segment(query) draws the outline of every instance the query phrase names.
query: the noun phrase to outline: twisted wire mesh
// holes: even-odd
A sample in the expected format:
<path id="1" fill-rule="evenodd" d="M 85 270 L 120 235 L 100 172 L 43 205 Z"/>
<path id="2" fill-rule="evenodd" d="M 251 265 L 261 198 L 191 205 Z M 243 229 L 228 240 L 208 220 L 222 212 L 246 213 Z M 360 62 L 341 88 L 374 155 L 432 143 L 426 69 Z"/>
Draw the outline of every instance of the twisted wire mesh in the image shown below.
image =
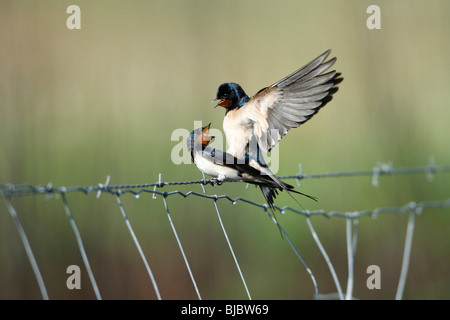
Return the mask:
<path id="1" fill-rule="evenodd" d="M 203 188 L 203 193 L 191 191 L 185 192 L 177 190 L 169 191 L 157 190 L 165 187 L 197 184 L 203 186 L 214 182 L 204 178 L 200 180 L 167 182 L 161 181 L 161 173 L 158 182 L 141 184 L 115 185 L 109 185 L 109 177 L 102 183 L 92 186 L 55 187 L 51 184 L 34 186 L 29 184 L 14 185 L 10 184 L 0 184 L 0 198 L 5 198 L 8 211 L 16 223 L 16 227 L 19 233 L 29 261 L 32 266 L 43 299 L 49 298 L 45 284 L 33 254 L 32 247 L 27 238 L 26 233 L 12 204 L 11 199 L 17 197 L 44 194 L 48 198 L 61 198 L 64 209 L 72 227 L 85 267 L 88 272 L 91 284 L 97 299 L 101 299 L 101 294 L 90 266 L 87 254 L 81 236 L 70 209 L 66 194 L 80 191 L 86 195 L 96 191 L 98 199 L 102 193 L 108 193 L 115 196 L 126 225 L 148 274 L 158 300 L 163 298 L 158 288 L 157 281 L 150 267 L 150 263 L 144 253 L 126 213 L 121 196 L 128 193 L 138 197 L 142 194 L 151 194 L 154 198 L 157 194 L 162 198 L 168 219 L 193 285 L 198 299 L 202 299 L 201 294 L 173 220 L 167 201 L 168 197 L 180 196 L 184 198 L 193 197 L 213 200 L 220 224 L 249 299 L 251 299 L 251 294 L 222 221 L 218 201 L 228 201 L 234 204 L 241 202 L 249 204 L 263 210 L 280 229 L 287 240 L 289 245 L 308 273 L 313 285 L 314 297 L 318 299 L 330 297 L 319 293 L 317 281 L 313 273 L 287 233 L 279 224 L 269 211 L 268 205 L 240 197 L 233 198 L 227 195 L 207 194 Z M 318 210 L 311 211 L 303 210 L 288 206 L 275 206 L 275 209 L 283 213 L 289 211 L 304 216 L 311 234 L 328 266 L 337 290 L 335 297 L 342 299 L 352 299 L 354 282 L 354 261 L 358 236 L 358 220 L 364 216 L 377 217 L 379 213 L 394 214 L 409 213 L 409 217 L 403 255 L 400 278 L 397 288 L 396 299 L 402 299 L 409 265 L 415 220 L 414 217 L 426 209 L 450 209 L 450 197 L 445 199 L 417 202 L 412 201 L 400 206 L 392 207 L 379 207 L 367 210 L 346 212 Z M 346 219 L 348 274 L 346 292 L 343 291 L 332 262 L 325 250 L 309 218 L 317 215 L 321 216 L 342 218 Z M 303 179 L 333 178 L 361 176 L 372 176 L 372 185 L 378 186 L 378 177 L 383 176 L 388 176 L 418 174 L 425 174 L 428 180 L 432 180 L 435 174 L 450 172 L 450 165 L 436 165 L 431 158 L 430 163 L 424 166 L 395 168 L 390 164 L 379 164 L 371 170 L 348 171 L 313 174 L 303 174 L 301 167 L 299 173 L 280 177 L 284 179 L 294 179 L 298 182 Z"/>

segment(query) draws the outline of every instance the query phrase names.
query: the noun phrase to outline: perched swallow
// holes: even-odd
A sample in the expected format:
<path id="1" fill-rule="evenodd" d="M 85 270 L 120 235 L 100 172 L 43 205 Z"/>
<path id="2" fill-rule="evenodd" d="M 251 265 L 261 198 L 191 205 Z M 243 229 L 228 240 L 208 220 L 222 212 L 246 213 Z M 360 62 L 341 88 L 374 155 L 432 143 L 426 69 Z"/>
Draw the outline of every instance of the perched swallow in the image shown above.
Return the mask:
<path id="1" fill-rule="evenodd" d="M 335 63 L 336 57 L 324 62 L 332 50 L 328 50 L 308 64 L 277 82 L 268 87 L 259 90 L 253 97 L 249 98 L 241 86 L 235 83 L 224 83 L 219 86 L 215 101 L 219 100 L 218 106 L 224 107 L 226 111 L 223 123 L 223 127 L 228 145 L 227 152 L 240 160 L 247 154 L 251 159 L 258 159 L 255 163 L 264 161 L 260 153 L 270 151 L 287 132 L 305 122 L 309 119 L 331 100 L 333 95 L 338 89 L 337 85 L 344 79 L 335 71 L 325 72 Z"/>
<path id="2" fill-rule="evenodd" d="M 208 146 L 214 137 L 207 134 L 211 124 L 204 127 L 196 129 L 191 132 L 187 140 L 187 146 L 190 153 L 192 161 L 198 168 L 203 173 L 213 177 L 219 184 L 225 181 L 241 181 L 259 186 L 272 212 L 274 211 L 274 200 L 279 191 L 293 192 L 310 198 L 316 201 L 314 197 L 305 194 L 295 190 L 293 186 L 283 182 L 274 175 L 267 175 L 267 173 L 256 168 L 250 165 L 248 156 L 243 159 L 238 159 L 230 154 Z M 270 171 L 265 164 L 260 164 L 261 167 Z"/>

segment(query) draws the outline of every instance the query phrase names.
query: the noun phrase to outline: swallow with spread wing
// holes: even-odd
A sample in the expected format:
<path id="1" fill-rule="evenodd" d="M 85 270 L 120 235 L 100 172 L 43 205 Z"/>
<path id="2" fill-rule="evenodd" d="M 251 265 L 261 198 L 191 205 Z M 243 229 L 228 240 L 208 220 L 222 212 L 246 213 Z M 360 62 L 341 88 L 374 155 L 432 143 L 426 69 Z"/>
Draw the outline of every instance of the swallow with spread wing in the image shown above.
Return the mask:
<path id="1" fill-rule="evenodd" d="M 335 63 L 336 57 L 324 62 L 332 50 L 328 50 L 318 57 L 303 67 L 268 87 L 261 89 L 251 99 L 237 83 L 224 83 L 219 86 L 215 101 L 219 101 L 217 105 L 224 107 L 226 111 L 223 123 L 223 127 L 228 145 L 227 153 L 239 159 L 248 156 L 253 166 L 264 172 L 266 167 L 258 165 L 264 162 L 260 151 L 266 152 L 271 150 L 290 129 L 300 126 L 314 115 L 332 99 L 333 95 L 338 89 L 337 85 L 342 81 L 341 74 L 334 71 L 326 72 Z"/>

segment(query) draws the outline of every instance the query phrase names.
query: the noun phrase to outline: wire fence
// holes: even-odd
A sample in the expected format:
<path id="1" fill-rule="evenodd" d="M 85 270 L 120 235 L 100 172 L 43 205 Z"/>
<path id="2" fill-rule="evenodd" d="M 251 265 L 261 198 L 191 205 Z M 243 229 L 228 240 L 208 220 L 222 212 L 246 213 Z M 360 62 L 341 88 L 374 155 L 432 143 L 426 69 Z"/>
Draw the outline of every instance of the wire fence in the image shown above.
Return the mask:
<path id="1" fill-rule="evenodd" d="M 74 234 L 85 268 L 89 276 L 90 283 L 97 299 L 102 299 L 79 229 L 72 214 L 66 195 L 75 192 L 80 192 L 87 195 L 96 192 L 97 199 L 104 193 L 111 194 L 116 200 L 129 233 L 134 243 L 154 289 L 157 299 L 163 298 L 158 287 L 158 279 L 154 276 L 149 262 L 130 222 L 125 208 L 120 197 L 125 194 L 131 194 L 136 198 L 148 194 L 163 201 L 169 223 L 198 299 L 202 299 L 201 294 L 187 255 L 172 218 L 168 199 L 178 197 L 194 197 L 213 202 L 221 228 L 248 299 L 252 299 L 251 292 L 242 271 L 221 216 L 219 202 L 226 201 L 233 203 L 246 203 L 263 210 L 279 228 L 294 253 L 306 270 L 312 283 L 315 299 L 326 299 L 330 298 L 347 299 L 353 299 L 354 277 L 354 261 L 358 239 L 358 227 L 359 219 L 364 216 L 376 217 L 380 214 L 409 214 L 409 218 L 407 223 L 401 270 L 399 277 L 395 299 L 402 299 L 408 273 L 416 215 L 425 210 L 442 209 L 450 209 L 450 198 L 415 203 L 414 201 L 395 207 L 379 207 L 369 210 L 346 212 L 318 210 L 311 211 L 298 209 L 288 206 L 275 206 L 275 209 L 283 213 L 291 212 L 304 216 L 312 236 L 329 269 L 336 288 L 336 293 L 331 295 L 320 294 L 316 277 L 294 244 L 289 235 L 273 216 L 267 204 L 255 202 L 245 198 L 239 197 L 233 198 L 227 195 L 207 194 L 203 186 L 214 182 L 205 178 L 195 181 L 164 182 L 160 173 L 157 182 L 153 183 L 129 185 L 109 185 L 109 175 L 105 182 L 94 186 L 55 187 L 51 184 L 34 186 L 27 184 L 14 185 L 10 184 L 0 184 L 0 198 L 4 198 L 7 210 L 13 219 L 38 285 L 43 299 L 49 299 L 47 289 L 39 267 L 34 256 L 31 244 L 17 212 L 12 202 L 12 198 L 42 194 L 49 198 L 60 198 Z M 345 291 L 342 287 L 332 262 L 312 224 L 311 217 L 318 216 L 344 218 L 346 222 L 346 243 L 348 276 Z M 301 164 L 297 174 L 279 177 L 283 179 L 295 179 L 299 185 L 302 179 L 314 179 L 365 176 L 372 177 L 372 186 L 378 186 L 378 180 L 380 176 L 391 176 L 421 174 L 425 174 L 429 182 L 433 180 L 434 175 L 450 171 L 450 165 L 436 165 L 432 157 L 425 166 L 394 168 L 392 163 L 381 163 L 369 170 L 324 173 L 316 174 L 303 174 Z M 177 190 L 167 191 L 162 188 L 194 184 L 202 186 L 204 192 L 184 192 Z"/>

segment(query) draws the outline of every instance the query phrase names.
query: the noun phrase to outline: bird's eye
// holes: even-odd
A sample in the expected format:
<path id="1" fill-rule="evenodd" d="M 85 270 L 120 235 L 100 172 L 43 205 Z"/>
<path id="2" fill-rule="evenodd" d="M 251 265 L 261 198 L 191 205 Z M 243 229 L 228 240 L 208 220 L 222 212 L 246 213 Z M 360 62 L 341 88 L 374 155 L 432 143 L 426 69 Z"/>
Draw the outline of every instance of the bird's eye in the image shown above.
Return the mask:
<path id="1" fill-rule="evenodd" d="M 224 93 L 223 96 L 226 97 L 228 96 L 228 93 Z"/>

